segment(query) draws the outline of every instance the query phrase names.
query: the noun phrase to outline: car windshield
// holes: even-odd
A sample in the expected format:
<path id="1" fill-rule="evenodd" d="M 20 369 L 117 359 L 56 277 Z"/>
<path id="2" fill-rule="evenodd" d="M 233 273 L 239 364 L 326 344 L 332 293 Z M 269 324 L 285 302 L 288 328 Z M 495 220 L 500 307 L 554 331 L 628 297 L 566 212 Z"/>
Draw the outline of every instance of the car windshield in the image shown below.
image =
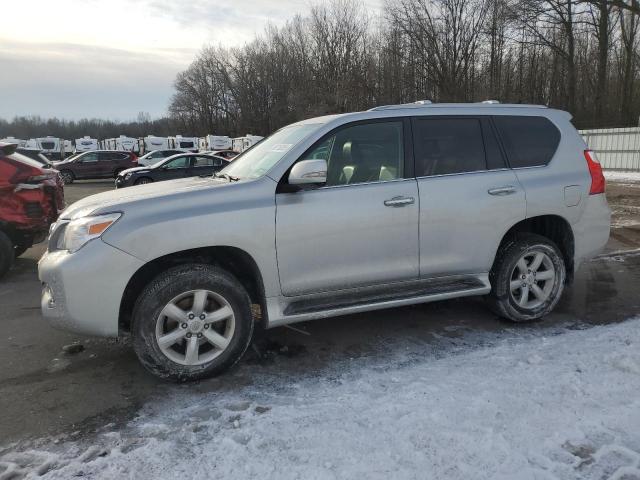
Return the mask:
<path id="1" fill-rule="evenodd" d="M 323 124 L 303 124 L 284 127 L 273 134 L 239 156 L 231 163 L 227 167 L 220 171 L 220 174 L 225 174 L 242 179 L 254 179 L 263 175 L 272 167 L 295 145 L 311 133 L 319 128 Z"/>

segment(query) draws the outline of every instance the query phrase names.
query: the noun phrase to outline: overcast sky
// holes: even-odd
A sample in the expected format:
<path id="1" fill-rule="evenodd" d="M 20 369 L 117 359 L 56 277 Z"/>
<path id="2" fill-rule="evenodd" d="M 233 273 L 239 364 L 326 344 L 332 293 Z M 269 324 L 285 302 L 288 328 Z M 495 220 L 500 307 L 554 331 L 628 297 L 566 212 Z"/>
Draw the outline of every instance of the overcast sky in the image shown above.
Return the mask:
<path id="1" fill-rule="evenodd" d="M 307 13 L 312 1 L 300 0 L 7 0 L 0 3 L 0 118 L 9 119 L 16 115 L 36 115 L 74 119 L 92 117 L 125 120 L 134 119 L 141 110 L 155 118 L 165 114 L 173 90 L 172 83 L 177 73 L 187 67 L 204 44 L 241 45 L 263 31 L 268 22 L 280 25 L 297 13 Z M 376 9 L 383 0 L 365 0 Z"/>

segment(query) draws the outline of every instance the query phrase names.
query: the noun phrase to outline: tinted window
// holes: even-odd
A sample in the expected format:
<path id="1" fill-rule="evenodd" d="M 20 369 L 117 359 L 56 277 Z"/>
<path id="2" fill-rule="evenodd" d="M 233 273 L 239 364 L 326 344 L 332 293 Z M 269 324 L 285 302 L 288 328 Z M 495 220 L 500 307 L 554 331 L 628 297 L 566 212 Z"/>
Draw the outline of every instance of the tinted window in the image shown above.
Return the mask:
<path id="1" fill-rule="evenodd" d="M 163 164 L 163 167 L 167 169 L 175 169 L 184 168 L 188 167 L 189 163 L 189 157 L 181 157 L 169 161 Z"/>
<path id="2" fill-rule="evenodd" d="M 416 176 L 440 175 L 485 170 L 487 167 L 480 120 L 471 118 L 420 118 L 415 120 L 414 127 L 414 136 L 416 171 Z"/>
<path id="3" fill-rule="evenodd" d="M 305 155 L 303 159 L 326 159 L 328 164 L 327 185 L 338 185 L 385 181 L 402 178 L 404 158 L 402 122 L 397 121 L 391 122 L 378 122 L 367 124 L 361 124 L 344 128 L 328 138 L 321 141 Z"/>
<path id="4" fill-rule="evenodd" d="M 193 166 L 196 167 L 201 167 L 214 166 L 214 159 L 210 157 L 195 157 L 194 160 Z"/>
<path id="5" fill-rule="evenodd" d="M 87 153 L 78 157 L 80 162 L 94 162 L 98 161 L 98 154 L 96 153 Z"/>
<path id="6" fill-rule="evenodd" d="M 55 143 L 50 141 L 45 141 L 41 142 L 41 147 L 48 150 L 56 148 L 55 147 Z"/>
<path id="7" fill-rule="evenodd" d="M 548 164 L 557 149 L 560 139 L 560 132 L 549 120 L 543 117 L 523 116 L 495 116 L 494 120 L 506 149 L 511 168 L 539 166 Z"/>

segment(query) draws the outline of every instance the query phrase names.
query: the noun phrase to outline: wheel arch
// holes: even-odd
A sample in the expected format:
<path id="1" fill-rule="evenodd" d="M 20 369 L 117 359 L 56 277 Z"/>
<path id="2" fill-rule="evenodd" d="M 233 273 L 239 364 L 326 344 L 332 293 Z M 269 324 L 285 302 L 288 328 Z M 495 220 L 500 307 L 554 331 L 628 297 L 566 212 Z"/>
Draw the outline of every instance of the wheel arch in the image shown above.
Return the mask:
<path id="1" fill-rule="evenodd" d="M 263 278 L 257 263 L 249 253 L 239 248 L 230 246 L 211 246 L 174 252 L 151 260 L 139 268 L 129 280 L 122 295 L 119 312 L 119 330 L 129 332 L 133 308 L 137 299 L 147 284 L 158 275 L 169 268 L 186 263 L 204 263 L 217 266 L 224 269 L 236 277 L 247 290 L 252 303 L 260 306 L 260 322 L 265 326 L 268 322 Z"/>
<path id="2" fill-rule="evenodd" d="M 496 257 L 505 243 L 511 241 L 520 234 L 525 233 L 532 233 L 544 236 L 555 243 L 561 251 L 566 268 L 568 282 L 573 281 L 574 269 L 575 245 L 575 238 L 573 230 L 569 222 L 564 218 L 558 215 L 541 215 L 522 220 L 513 225 L 503 236 L 496 253 Z"/>

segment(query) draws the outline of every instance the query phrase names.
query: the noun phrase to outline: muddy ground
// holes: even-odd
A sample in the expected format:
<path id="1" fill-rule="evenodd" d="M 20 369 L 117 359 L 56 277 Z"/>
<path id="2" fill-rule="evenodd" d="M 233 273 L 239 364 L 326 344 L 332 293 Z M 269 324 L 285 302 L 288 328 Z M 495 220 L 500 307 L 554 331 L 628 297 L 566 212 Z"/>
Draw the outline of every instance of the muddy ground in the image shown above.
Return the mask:
<path id="1" fill-rule="evenodd" d="M 274 329 L 261 336 L 232 374 L 190 385 L 168 384 L 155 379 L 139 365 L 127 341 L 93 339 L 54 330 L 41 319 L 39 308 L 40 286 L 36 276 L 37 262 L 45 247 L 41 244 L 27 251 L 17 262 L 15 267 L 0 284 L 0 454 L 3 445 L 48 435 L 88 433 L 109 422 L 124 422 L 131 418 L 146 401 L 186 389 L 201 391 L 232 388 L 251 383 L 262 374 L 279 377 L 286 382 L 287 377 L 310 371 L 322 376 L 333 362 L 372 356 L 381 361 L 390 354 L 384 340 L 392 337 L 394 345 L 412 345 L 416 342 L 430 342 L 443 336 L 455 337 L 460 329 L 478 329 L 495 332 L 511 331 L 515 328 L 532 329 L 536 326 L 516 326 L 499 320 L 485 309 L 482 299 L 470 298 L 348 316 Z M 617 322 L 640 313 L 640 255 L 631 251 L 640 248 L 640 184 L 632 185 L 609 182 L 607 195 L 614 215 L 612 234 L 605 255 L 585 265 L 553 314 L 545 320 L 545 324 L 584 328 L 590 325 Z M 112 181 L 88 181 L 76 183 L 65 188 L 68 202 L 112 188 Z M 63 353 L 63 346 L 75 343 L 83 345 L 83 351 L 73 354 Z"/>

